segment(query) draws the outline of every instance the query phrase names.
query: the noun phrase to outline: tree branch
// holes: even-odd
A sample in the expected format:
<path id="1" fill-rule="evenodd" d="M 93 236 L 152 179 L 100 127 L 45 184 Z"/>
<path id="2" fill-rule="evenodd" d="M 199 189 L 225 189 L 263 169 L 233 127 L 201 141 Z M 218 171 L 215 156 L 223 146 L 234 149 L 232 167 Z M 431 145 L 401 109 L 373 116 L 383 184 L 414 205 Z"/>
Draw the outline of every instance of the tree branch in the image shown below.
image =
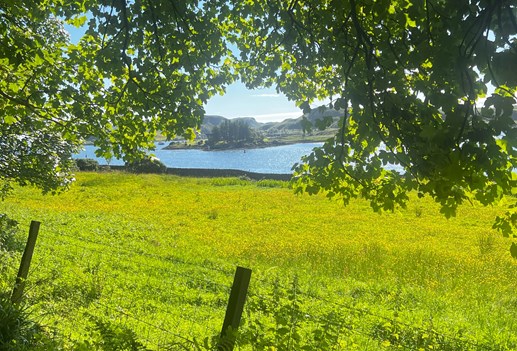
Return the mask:
<path id="1" fill-rule="evenodd" d="M 103 36 L 101 42 L 101 49 L 105 48 L 104 47 L 105 39 L 107 34 L 108 26 L 111 21 L 114 9 L 114 4 L 115 0 L 112 0 L 111 7 L 109 15 L 104 24 L 105 26 Z"/>
<path id="2" fill-rule="evenodd" d="M 158 49 L 158 53 L 160 57 L 160 61 L 163 60 L 164 55 L 163 54 L 163 50 L 157 24 L 157 20 L 155 15 L 154 8 L 152 4 L 152 0 L 147 0 L 148 5 L 149 5 L 151 16 L 153 22 L 152 25 L 154 32 L 154 34 Z"/>
<path id="3" fill-rule="evenodd" d="M 40 108 L 32 104 L 28 101 L 16 98 L 8 94 L 1 90 L 0 91 L 0 96 L 1 96 L 18 105 L 19 105 L 23 106 L 27 108 L 36 115 L 42 119 L 55 123 L 63 127 L 66 126 L 60 120 L 53 116 L 49 117 L 47 117 L 39 112 L 38 111 L 38 110 L 42 110 L 46 112 L 44 113 L 49 113 L 42 108 Z"/>

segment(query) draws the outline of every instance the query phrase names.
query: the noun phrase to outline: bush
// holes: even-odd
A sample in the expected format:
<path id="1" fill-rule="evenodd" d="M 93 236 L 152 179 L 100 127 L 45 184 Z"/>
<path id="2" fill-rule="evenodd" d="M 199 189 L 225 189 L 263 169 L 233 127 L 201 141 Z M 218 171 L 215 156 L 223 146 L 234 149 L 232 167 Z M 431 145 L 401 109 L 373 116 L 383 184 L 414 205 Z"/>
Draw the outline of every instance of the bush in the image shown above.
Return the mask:
<path id="1" fill-rule="evenodd" d="M 23 250 L 23 243 L 19 241 L 16 235 L 18 232 L 18 222 L 9 218 L 6 214 L 0 214 L 0 251 L 19 251 Z"/>
<path id="2" fill-rule="evenodd" d="M 6 293 L 5 294 L 0 295 L 0 350 L 10 350 L 17 342 L 27 337 L 26 333 L 30 323 L 28 321 L 22 309 L 21 309 L 16 305 L 12 304 Z"/>
<path id="3" fill-rule="evenodd" d="M 77 167 L 80 171 L 98 171 L 99 167 L 99 163 L 96 160 L 88 158 L 81 158 L 75 160 Z"/>
<path id="4" fill-rule="evenodd" d="M 7 293 L 0 293 L 0 351 L 24 351 L 29 350 L 34 351 L 53 350 L 62 349 L 59 344 L 58 340 L 51 339 L 42 329 L 38 324 L 31 320 L 30 314 L 25 308 L 11 302 Z"/>
<path id="5" fill-rule="evenodd" d="M 289 182 L 280 180 L 266 179 L 262 179 L 257 182 L 257 186 L 259 187 L 272 188 L 288 188 L 289 186 Z"/>
<path id="6" fill-rule="evenodd" d="M 146 157 L 146 158 L 130 163 L 126 163 L 126 169 L 131 172 L 136 173 L 156 173 L 160 174 L 165 172 L 166 174 L 167 168 L 158 158 L 154 157 Z"/>
<path id="7" fill-rule="evenodd" d="M 224 178 L 213 178 L 211 181 L 211 185 L 214 186 L 245 186 L 250 185 L 251 179 L 243 177 L 226 177 Z"/>

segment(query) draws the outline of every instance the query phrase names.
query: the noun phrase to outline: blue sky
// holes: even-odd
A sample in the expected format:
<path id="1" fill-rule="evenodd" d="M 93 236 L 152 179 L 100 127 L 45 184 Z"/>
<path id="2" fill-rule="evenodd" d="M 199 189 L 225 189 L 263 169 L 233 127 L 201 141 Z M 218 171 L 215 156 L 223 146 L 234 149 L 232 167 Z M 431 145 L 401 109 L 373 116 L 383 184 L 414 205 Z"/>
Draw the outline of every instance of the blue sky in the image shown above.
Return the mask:
<path id="1" fill-rule="evenodd" d="M 205 106 L 206 115 L 220 115 L 227 118 L 246 117 L 254 117 L 259 122 L 281 121 L 288 118 L 297 118 L 302 115 L 302 111 L 296 106 L 294 102 L 290 101 L 283 94 L 278 94 L 274 88 L 251 90 L 247 89 L 242 82 L 236 82 L 227 87 L 225 96 L 214 96 Z M 71 41 L 75 43 L 79 41 L 80 37 L 84 34 L 85 28 L 78 28 L 65 24 L 65 28 L 70 34 Z"/>
<path id="2" fill-rule="evenodd" d="M 302 116 L 302 111 L 296 106 L 294 102 L 290 101 L 283 95 L 276 92 L 274 88 L 250 90 L 245 87 L 242 82 L 237 82 L 227 87 L 225 96 L 215 96 L 206 104 L 205 109 L 207 114 L 216 115 L 220 115 L 228 118 L 243 117 L 253 117 L 260 122 L 281 121 L 288 118 L 296 118 Z"/>

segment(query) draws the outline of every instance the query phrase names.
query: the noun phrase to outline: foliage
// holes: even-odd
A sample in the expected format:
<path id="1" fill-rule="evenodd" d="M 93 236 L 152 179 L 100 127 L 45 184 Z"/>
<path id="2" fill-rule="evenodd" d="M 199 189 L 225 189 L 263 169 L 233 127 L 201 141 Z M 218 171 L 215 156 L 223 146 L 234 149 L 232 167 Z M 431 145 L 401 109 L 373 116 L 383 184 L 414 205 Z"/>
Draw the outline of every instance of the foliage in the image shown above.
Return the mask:
<path id="1" fill-rule="evenodd" d="M 212 178 L 210 184 L 213 186 L 234 186 L 232 185 L 241 186 L 248 186 L 251 184 L 256 184 L 257 187 L 272 188 L 288 188 L 290 184 L 286 181 L 275 180 L 269 179 L 263 179 L 256 181 L 254 181 L 246 177 L 241 177 L 237 178 L 231 177 L 224 178 Z"/>
<path id="2" fill-rule="evenodd" d="M 127 163 L 125 168 L 131 172 L 138 173 L 165 173 L 167 170 L 167 168 L 158 158 L 150 156 L 146 156 L 143 158 Z"/>
<path id="3" fill-rule="evenodd" d="M 516 261 L 504 253 L 510 241 L 486 227 L 506 203 L 492 207 L 461 205 L 458 218 L 444 219 L 432 199 L 411 194 L 408 208 L 378 216 L 372 214 L 367 201 L 354 198 L 346 209 L 338 201 L 329 201 L 323 196 L 294 196 L 289 189 L 261 187 L 258 182 L 243 180 L 213 183 L 213 179 L 119 173 L 95 173 L 81 172 L 69 191 L 57 197 L 43 197 L 36 189 L 16 187 L 14 195 L 0 204 L 0 210 L 19 222 L 23 230 L 34 217 L 43 222 L 45 234 L 39 236 L 26 295 L 35 319 L 55 328 L 56 338 L 63 339 L 64 351 L 86 342 L 109 343 L 95 324 L 98 319 L 116 334 L 113 344 L 132 338 L 150 349 L 203 349 L 203 340 L 220 332 L 235 266 L 250 267 L 253 271 L 243 326 L 242 350 L 252 349 L 253 334 L 264 345 L 276 347 L 290 343 L 320 349 L 338 337 L 341 350 L 412 349 L 427 332 L 431 339 L 461 350 L 491 349 L 514 350 L 517 346 L 515 327 L 517 300 L 514 293 L 517 270 Z M 290 335 L 300 334 L 301 339 L 288 341 L 284 329 L 292 326 L 291 320 L 298 321 Z M 199 340 L 198 346 L 175 335 Z M 489 247 L 479 240 L 491 234 Z"/>
<path id="4" fill-rule="evenodd" d="M 70 87 L 66 85 L 72 84 L 71 73 L 72 67 L 65 67 L 62 49 L 67 39 L 59 21 L 52 17 L 48 11 L 44 11 L 36 1 L 26 3 L 3 3 L 0 8 L 0 35 L 4 39 L 0 52 L 0 194 L 3 198 L 11 188 L 13 182 L 38 185 L 45 192 L 53 191 L 68 185 L 72 179 L 71 169 L 74 162 L 70 159 L 77 143 L 73 138 L 63 138 L 63 125 L 77 123 L 71 121 L 72 109 L 76 112 L 76 117 L 81 118 L 79 101 L 71 104 Z"/>
<path id="5" fill-rule="evenodd" d="M 247 305 L 247 322 L 240 334 L 239 344 L 251 346 L 251 350 L 340 350 L 344 349 L 361 350 L 360 344 L 366 337 L 377 341 L 375 349 L 439 350 L 443 351 L 462 350 L 506 350 L 503 346 L 482 341 L 477 342 L 464 335 L 461 330 L 452 333 L 443 334 L 433 329 L 432 320 L 427 327 L 412 325 L 393 317 L 383 317 L 373 314 L 367 310 L 339 304 L 333 305 L 333 301 L 321 300 L 302 291 L 295 276 L 289 287 L 283 286 L 276 279 L 269 294 L 265 295 L 262 290 L 260 296 L 253 296 Z M 323 306 L 314 309 L 309 302 L 312 298 L 312 303 L 325 302 Z"/>
<path id="6" fill-rule="evenodd" d="M 295 169 L 297 190 L 313 194 L 324 191 L 329 197 L 339 196 L 347 205 L 351 198 L 364 197 L 376 211 L 393 210 L 398 206 L 406 207 L 409 191 L 415 190 L 421 195 L 429 195 L 439 203 L 445 216 L 454 216 L 457 208 L 463 202 L 478 201 L 485 205 L 495 203 L 515 190 L 516 148 L 517 129 L 511 113 L 516 102 L 517 75 L 517 7 L 514 1 L 452 1 L 420 0 L 338 1 L 235 1 L 226 22 L 234 35 L 233 41 L 240 51 L 239 74 L 249 87 L 276 85 L 277 89 L 299 104 L 307 115 L 314 100 L 330 100 L 329 106 L 346 112 L 340 123 L 340 131 L 321 148 L 305 158 Z M 513 208 L 504 216 L 499 217 L 496 226 L 508 236 L 517 224 Z M 403 173 L 393 170 L 391 164 L 403 167 Z"/>
<path id="7" fill-rule="evenodd" d="M 0 251 L 16 251 L 20 249 L 20 244 L 15 235 L 18 233 L 18 222 L 8 217 L 6 214 L 0 213 Z"/>
<path id="8" fill-rule="evenodd" d="M 5 198 L 12 188 L 13 183 L 24 185 L 30 184 L 38 186 L 46 193 L 50 192 L 55 193 L 57 189 L 67 188 L 73 179 L 73 169 L 74 163 L 71 158 L 73 152 L 77 150 L 72 144 L 62 139 L 58 133 L 35 126 L 30 125 L 31 122 L 26 122 L 30 126 L 23 126 L 19 124 L 12 124 L 0 123 L 0 199 Z"/>
<path id="9" fill-rule="evenodd" d="M 226 177 L 224 178 L 212 178 L 210 184 L 213 186 L 248 186 L 250 181 L 251 180 L 244 178 L 246 177 Z"/>
<path id="10" fill-rule="evenodd" d="M 17 234 L 19 234 L 18 223 L 5 214 L 0 212 L 0 299 L 3 299 L 2 292 L 6 290 L 12 289 L 12 285 L 14 281 L 15 273 L 15 268 L 16 269 L 24 247 Z M 6 305 L 5 308 L 8 312 L 10 307 Z"/>
<path id="11" fill-rule="evenodd" d="M 103 351 L 144 351 L 148 350 L 143 344 L 138 341 L 134 331 L 119 323 L 104 320 L 99 317 L 91 316 L 93 324 L 88 333 L 89 339 L 81 342 L 76 345 L 74 351 L 102 350 Z"/>
<path id="12" fill-rule="evenodd" d="M 301 350 L 312 349 L 303 345 L 308 342 L 303 337 L 301 333 L 301 326 L 307 317 L 301 309 L 300 302 L 297 296 L 298 287 L 296 277 L 291 288 L 286 290 L 279 286 L 278 282 L 275 282 L 273 292 L 269 302 L 267 298 L 249 303 L 248 312 L 251 316 L 246 330 L 243 334 L 243 339 L 241 343 L 246 342 L 250 344 L 254 350 L 261 350 L 273 348 L 280 350 Z M 255 314 L 271 314 L 273 318 L 273 323 L 265 323 L 252 315 Z M 328 349 L 329 345 L 325 345 L 322 349 Z M 321 349 L 316 347 L 314 349 Z"/>
<path id="13" fill-rule="evenodd" d="M 113 156 L 130 161 L 144 155 L 145 149 L 154 148 L 154 138 L 158 130 L 171 139 L 177 134 L 191 138 L 204 113 L 203 104 L 214 94 L 223 92 L 225 85 L 232 81 L 231 65 L 223 58 L 232 56 L 225 43 L 217 18 L 229 9 L 227 4 L 217 10 L 209 2 L 189 1 L 106 2 L 97 0 L 77 1 L 35 1 L 4 1 L 0 6 L 0 37 L 4 38 L 0 51 L 0 177 L 3 195 L 7 192 L 12 182 L 37 185 L 45 191 L 52 191 L 67 185 L 72 180 L 70 155 L 87 138 L 94 137 L 94 144 L 99 147 L 98 155 L 109 159 Z M 85 33 L 79 41 L 72 43 L 64 28 L 65 24 L 85 29 Z"/>
<path id="14" fill-rule="evenodd" d="M 208 138 L 208 144 L 213 147 L 215 145 L 219 142 L 230 143 L 249 143 L 254 142 L 258 140 L 262 140 L 259 132 L 249 127 L 245 120 L 230 121 L 232 120 L 226 120 L 219 126 L 215 126 L 212 128 L 211 133 Z"/>
<path id="15" fill-rule="evenodd" d="M 279 188 L 287 188 L 289 187 L 289 183 L 285 181 L 276 180 L 266 179 L 262 179 L 257 182 L 257 186 L 260 187 Z"/>
<path id="16" fill-rule="evenodd" d="M 16 305 L 12 304 L 7 294 L 0 294 L 0 350 L 11 350 L 16 347 L 16 343 L 23 342 L 27 337 L 26 333 L 30 333 L 32 325 L 23 310 Z"/>
<path id="17" fill-rule="evenodd" d="M 88 158 L 78 158 L 80 159 L 75 159 L 75 161 L 77 168 L 81 171 L 97 171 L 99 168 L 99 164 L 97 160 Z"/>
<path id="18" fill-rule="evenodd" d="M 31 319 L 31 315 L 24 306 L 13 304 L 6 293 L 0 293 L 0 351 L 21 351 L 32 350 L 37 351 L 56 350 L 61 349 L 59 342 L 52 340 L 49 336 L 45 334 L 41 327 Z"/>
<path id="19" fill-rule="evenodd" d="M 452 339 L 447 338 L 433 330 L 431 325 L 428 329 L 421 329 L 408 327 L 400 324 L 387 321 L 387 322 L 375 324 L 372 330 L 372 336 L 383 341 L 383 346 L 395 349 L 401 348 L 411 350 L 440 350 L 444 351 L 461 350 L 473 350 L 477 351 L 492 350 L 504 350 L 504 348 L 496 345 L 486 344 L 475 344 L 467 339 L 462 338 L 461 331 Z"/>

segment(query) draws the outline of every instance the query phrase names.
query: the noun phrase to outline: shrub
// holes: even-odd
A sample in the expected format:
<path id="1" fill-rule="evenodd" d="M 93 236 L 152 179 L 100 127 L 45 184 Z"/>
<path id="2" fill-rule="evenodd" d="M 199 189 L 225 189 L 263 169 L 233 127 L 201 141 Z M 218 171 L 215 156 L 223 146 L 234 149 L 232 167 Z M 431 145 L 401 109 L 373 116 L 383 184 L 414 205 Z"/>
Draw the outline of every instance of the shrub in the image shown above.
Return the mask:
<path id="1" fill-rule="evenodd" d="M 289 183 L 287 181 L 268 179 L 262 179 L 257 182 L 257 186 L 259 187 L 274 188 L 287 188 L 289 187 Z"/>
<path id="2" fill-rule="evenodd" d="M 243 177 L 235 178 L 237 177 L 230 177 L 226 178 L 213 178 L 211 181 L 211 185 L 216 186 L 245 186 L 249 185 L 251 180 L 249 178 Z"/>
<path id="3" fill-rule="evenodd" d="M 18 222 L 9 218 L 6 214 L 0 214 L 0 251 L 21 251 L 23 248 L 23 243 L 19 241 L 16 237 L 18 230 Z"/>
<path id="4" fill-rule="evenodd" d="M 75 160 L 77 167 L 80 171 L 98 171 L 99 167 L 99 163 L 96 160 L 88 158 L 81 158 Z"/>
<path id="5" fill-rule="evenodd" d="M 58 341 L 50 338 L 42 329 L 38 324 L 31 320 L 31 317 L 26 308 L 20 306 L 12 303 L 6 293 L 0 293 L 0 351 L 21 351 L 30 350 L 37 351 L 62 349 Z"/>
<path id="6" fill-rule="evenodd" d="M 8 350 L 20 340 L 24 338 L 25 330 L 29 324 L 27 319 L 22 309 L 18 308 L 16 305 L 12 304 L 6 293 L 0 296 L 0 350 Z"/>
<path id="7" fill-rule="evenodd" d="M 160 174 L 165 172 L 166 174 L 167 168 L 158 158 L 154 157 L 147 157 L 140 160 L 129 163 L 126 163 L 126 169 L 131 172 L 136 173 L 156 173 Z"/>

